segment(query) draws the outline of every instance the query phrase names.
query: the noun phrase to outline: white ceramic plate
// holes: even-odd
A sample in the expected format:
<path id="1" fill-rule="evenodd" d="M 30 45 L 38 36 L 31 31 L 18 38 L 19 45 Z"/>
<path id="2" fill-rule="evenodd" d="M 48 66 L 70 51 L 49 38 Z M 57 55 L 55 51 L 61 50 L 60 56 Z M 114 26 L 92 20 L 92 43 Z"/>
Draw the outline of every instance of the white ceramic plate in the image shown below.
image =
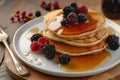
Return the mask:
<path id="1" fill-rule="evenodd" d="M 100 73 L 108 70 L 112 68 L 118 64 L 119 64 L 120 60 L 120 47 L 119 49 L 115 51 L 109 50 L 111 55 L 111 59 L 105 64 L 95 69 L 89 71 L 79 72 L 67 72 L 63 70 L 54 62 L 50 60 L 48 60 L 43 56 L 39 54 L 30 54 L 27 56 L 26 56 L 22 53 L 26 53 L 25 52 L 30 50 L 30 42 L 31 44 L 30 40 L 26 39 L 26 35 L 29 30 L 35 27 L 38 27 L 40 31 L 42 31 L 44 27 L 43 18 L 44 17 L 39 17 L 41 18 L 37 18 L 21 26 L 16 32 L 13 39 L 13 45 L 17 55 L 18 55 L 21 60 L 34 69 L 41 72 L 52 75 L 64 77 L 79 77 L 88 76 Z M 107 19 L 106 20 L 106 25 L 113 28 L 116 32 L 115 34 L 119 36 L 120 38 L 120 26 L 119 26 L 115 23 Z M 43 64 L 41 65 L 37 65 L 35 61 L 37 60 L 42 61 Z M 33 60 L 33 62 L 30 62 L 30 60 Z"/>

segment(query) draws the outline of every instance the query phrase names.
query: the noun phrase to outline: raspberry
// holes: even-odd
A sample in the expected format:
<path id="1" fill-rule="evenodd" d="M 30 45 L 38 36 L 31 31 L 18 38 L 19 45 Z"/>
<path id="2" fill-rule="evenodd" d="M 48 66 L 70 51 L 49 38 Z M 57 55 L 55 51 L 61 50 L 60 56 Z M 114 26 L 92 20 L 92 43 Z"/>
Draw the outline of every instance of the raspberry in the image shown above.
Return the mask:
<path id="1" fill-rule="evenodd" d="M 118 49 L 120 44 L 119 41 L 119 37 L 115 35 L 109 35 L 106 40 L 107 44 L 108 42 L 108 47 L 113 50 L 117 50 Z"/>
<path id="2" fill-rule="evenodd" d="M 38 42 L 42 43 L 41 44 L 41 47 L 43 47 L 48 44 L 49 44 L 49 43 L 48 39 L 44 37 L 40 37 L 38 40 Z"/>
<path id="3" fill-rule="evenodd" d="M 62 64 L 67 64 L 71 61 L 71 57 L 70 56 L 66 54 L 63 54 L 59 56 L 59 62 Z"/>
<path id="4" fill-rule="evenodd" d="M 41 12 L 40 11 L 36 11 L 35 14 L 36 17 L 40 17 L 41 16 Z"/>
<path id="5" fill-rule="evenodd" d="M 40 51 L 41 49 L 41 48 L 39 44 L 39 42 L 35 41 L 33 41 L 30 46 L 31 50 L 34 51 Z"/>
<path id="6" fill-rule="evenodd" d="M 71 12 L 67 17 L 68 22 L 70 25 L 73 24 L 78 23 L 78 17 L 76 13 L 75 12 Z"/>
<path id="7" fill-rule="evenodd" d="M 43 47 L 42 51 L 46 58 L 49 59 L 53 59 L 55 56 L 55 51 L 56 53 L 54 45 L 49 44 L 47 45 L 44 47 Z"/>
<path id="8" fill-rule="evenodd" d="M 53 4 L 53 8 L 54 10 L 59 9 L 60 9 L 58 1 L 55 1 Z"/>
<path id="9" fill-rule="evenodd" d="M 36 41 L 38 41 L 39 38 L 43 36 L 42 35 L 38 33 L 33 35 L 32 35 L 31 39 L 30 37 L 31 42 Z"/>
<path id="10" fill-rule="evenodd" d="M 45 1 L 42 1 L 42 3 L 40 5 L 41 8 L 45 9 L 46 4 Z"/>
<path id="11" fill-rule="evenodd" d="M 88 10 L 86 6 L 84 5 L 80 5 L 82 6 L 78 6 L 78 11 L 79 13 L 83 13 L 87 14 L 88 12 Z"/>
<path id="12" fill-rule="evenodd" d="M 78 20 L 79 22 L 83 22 L 87 21 L 87 15 L 84 13 L 79 13 L 78 16 Z"/>

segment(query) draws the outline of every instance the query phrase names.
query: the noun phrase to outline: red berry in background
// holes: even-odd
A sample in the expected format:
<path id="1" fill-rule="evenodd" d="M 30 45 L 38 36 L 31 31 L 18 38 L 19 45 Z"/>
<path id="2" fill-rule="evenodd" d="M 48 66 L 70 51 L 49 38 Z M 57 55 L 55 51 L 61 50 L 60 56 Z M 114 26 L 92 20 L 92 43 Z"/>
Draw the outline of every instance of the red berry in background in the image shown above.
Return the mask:
<path id="1" fill-rule="evenodd" d="M 19 22 L 22 20 L 18 17 L 17 20 Z"/>
<path id="2" fill-rule="evenodd" d="M 16 13 L 17 14 L 21 13 L 20 12 L 19 9 Z"/>
<path id="3" fill-rule="evenodd" d="M 18 14 L 16 14 L 15 17 L 20 17 L 20 15 Z"/>
<path id="4" fill-rule="evenodd" d="M 84 13 L 87 14 L 88 12 L 88 10 L 86 6 L 85 5 L 82 5 L 77 7 L 78 9 L 79 14 L 80 13 Z"/>
<path id="5" fill-rule="evenodd" d="M 38 41 L 33 41 L 30 46 L 31 50 L 34 51 L 40 51 L 41 49 L 41 48 Z"/>
<path id="6" fill-rule="evenodd" d="M 49 43 L 48 39 L 44 37 L 40 37 L 38 40 L 38 43 L 39 41 L 42 47 L 43 47 L 48 44 L 49 44 Z"/>
<path id="7" fill-rule="evenodd" d="M 14 17 L 11 17 L 10 19 L 13 23 L 14 21 Z"/>
<path id="8" fill-rule="evenodd" d="M 26 11 L 24 11 L 20 14 L 23 16 L 26 16 Z"/>
<path id="9" fill-rule="evenodd" d="M 58 1 L 55 1 L 53 4 L 53 8 L 54 10 L 59 9 L 60 9 Z"/>
<path id="10" fill-rule="evenodd" d="M 51 3 L 47 3 L 49 4 L 47 5 L 51 7 L 52 4 Z"/>
<path id="11" fill-rule="evenodd" d="M 46 5 L 45 1 L 42 1 L 40 5 L 40 7 L 45 9 Z"/>
<path id="12" fill-rule="evenodd" d="M 31 17 L 32 15 L 33 17 L 33 13 L 31 12 L 27 15 Z"/>
<path id="13" fill-rule="evenodd" d="M 29 20 L 26 16 L 23 20 L 23 23 L 25 23 L 29 21 Z"/>

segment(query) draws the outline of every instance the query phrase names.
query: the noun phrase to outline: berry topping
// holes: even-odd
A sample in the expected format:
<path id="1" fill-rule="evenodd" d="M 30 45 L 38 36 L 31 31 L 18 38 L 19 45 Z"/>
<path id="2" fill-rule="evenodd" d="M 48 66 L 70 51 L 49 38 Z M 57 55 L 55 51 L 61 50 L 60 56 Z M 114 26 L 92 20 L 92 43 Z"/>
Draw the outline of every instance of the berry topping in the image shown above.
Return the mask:
<path id="1" fill-rule="evenodd" d="M 44 37 L 40 37 L 38 40 L 38 42 L 40 42 L 42 46 L 43 47 L 48 44 L 49 44 L 49 43 L 48 39 Z"/>
<path id="2" fill-rule="evenodd" d="M 37 41 L 33 41 L 30 46 L 31 50 L 34 51 L 40 51 L 41 49 L 41 48 L 38 42 Z"/>
<path id="3" fill-rule="evenodd" d="M 73 24 L 78 23 L 78 17 L 76 13 L 74 12 L 72 12 L 68 14 L 67 19 L 69 24 L 72 25 Z"/>
<path id="4" fill-rule="evenodd" d="M 64 14 L 64 16 L 66 16 L 71 12 L 70 7 L 71 6 L 65 6 L 63 10 Z"/>
<path id="5" fill-rule="evenodd" d="M 77 4 L 78 3 L 75 2 L 71 3 L 70 7 L 71 6 L 75 8 L 77 8 Z"/>
<path id="6" fill-rule="evenodd" d="M 65 26 L 68 25 L 68 20 L 64 18 L 61 22 L 61 25 Z"/>
<path id="7" fill-rule="evenodd" d="M 79 13 L 83 13 L 87 14 L 88 12 L 88 10 L 86 6 L 84 5 L 80 5 L 82 6 L 78 6 L 78 11 Z"/>
<path id="8" fill-rule="evenodd" d="M 56 53 L 54 45 L 49 44 L 47 45 L 44 47 L 43 47 L 42 51 L 46 58 L 49 59 L 53 59 L 55 56 L 55 51 Z"/>
<path id="9" fill-rule="evenodd" d="M 37 33 L 38 34 L 35 34 L 30 38 L 31 42 L 36 41 L 38 41 L 39 38 L 43 36 L 42 35 Z"/>
<path id="10" fill-rule="evenodd" d="M 108 47 L 113 50 L 117 50 L 118 49 L 120 44 L 119 43 L 119 37 L 115 35 L 109 35 L 106 40 L 107 44 L 108 42 Z"/>
<path id="11" fill-rule="evenodd" d="M 84 13 L 79 13 L 78 16 L 78 20 L 79 22 L 83 22 L 87 21 L 87 15 Z"/>
<path id="12" fill-rule="evenodd" d="M 65 17 L 69 14 L 69 13 L 74 12 L 77 14 L 78 13 L 77 9 L 71 6 L 68 6 L 64 7 L 63 11 L 65 12 L 63 13 Z"/>
<path id="13" fill-rule="evenodd" d="M 63 54 L 59 56 L 59 62 L 62 64 L 67 64 L 71 61 L 71 57 L 70 56 L 66 54 Z"/>
<path id="14" fill-rule="evenodd" d="M 41 16 L 41 12 L 40 11 L 36 11 L 35 14 L 36 17 L 40 17 Z"/>

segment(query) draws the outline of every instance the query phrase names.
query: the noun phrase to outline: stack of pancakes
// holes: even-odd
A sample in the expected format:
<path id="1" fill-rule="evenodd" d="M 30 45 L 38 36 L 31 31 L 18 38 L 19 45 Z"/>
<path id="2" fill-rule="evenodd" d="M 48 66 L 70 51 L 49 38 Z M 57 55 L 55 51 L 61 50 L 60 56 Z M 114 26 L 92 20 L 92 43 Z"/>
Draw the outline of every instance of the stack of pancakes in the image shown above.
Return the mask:
<path id="1" fill-rule="evenodd" d="M 72 56 L 86 55 L 96 53 L 101 51 L 105 49 L 106 47 L 106 42 L 105 40 L 108 35 L 108 32 L 106 28 L 104 27 L 105 19 L 102 15 L 96 12 L 90 11 L 88 13 L 88 20 L 86 22 L 73 25 L 67 26 L 62 26 L 61 23 L 60 23 L 63 18 L 63 11 L 61 10 L 57 10 L 50 12 L 44 16 L 44 21 L 46 26 L 44 30 L 43 31 L 43 36 L 47 36 L 45 37 L 49 38 L 51 45 L 52 43 L 55 47 L 57 52 L 64 54 L 68 54 Z"/>

